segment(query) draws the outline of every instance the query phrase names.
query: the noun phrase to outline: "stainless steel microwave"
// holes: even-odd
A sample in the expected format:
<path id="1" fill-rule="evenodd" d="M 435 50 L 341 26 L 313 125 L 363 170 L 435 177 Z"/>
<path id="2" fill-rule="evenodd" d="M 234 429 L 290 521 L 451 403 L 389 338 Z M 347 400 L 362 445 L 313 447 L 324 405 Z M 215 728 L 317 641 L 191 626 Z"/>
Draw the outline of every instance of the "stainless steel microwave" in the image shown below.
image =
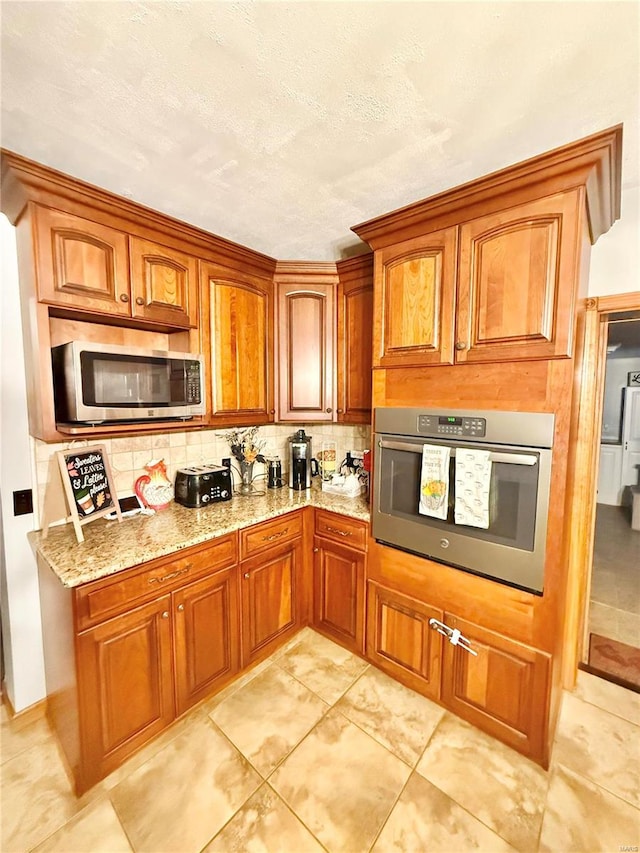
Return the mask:
<path id="1" fill-rule="evenodd" d="M 73 341 L 52 349 L 52 358 L 56 419 L 58 423 L 82 423 L 91 424 L 122 421 L 139 421 L 151 419 L 187 419 L 204 414 L 203 357 L 189 354 Z"/>

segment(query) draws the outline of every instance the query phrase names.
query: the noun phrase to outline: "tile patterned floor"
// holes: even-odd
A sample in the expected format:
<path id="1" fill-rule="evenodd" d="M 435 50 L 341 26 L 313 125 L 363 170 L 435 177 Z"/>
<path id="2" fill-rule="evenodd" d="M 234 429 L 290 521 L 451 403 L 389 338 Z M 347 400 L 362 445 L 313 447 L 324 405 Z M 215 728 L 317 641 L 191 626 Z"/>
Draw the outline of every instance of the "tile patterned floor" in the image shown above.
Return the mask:
<path id="1" fill-rule="evenodd" d="M 73 796 L 54 739 L 44 721 L 9 721 L 2 708 L 0 747 L 0 849 L 5 853 L 106 853 L 179 851 L 183 853 L 323 853 L 383 853 L 540 851 L 588 853 L 636 848 L 640 843 L 640 695 L 581 672 L 576 692 L 565 695 L 550 772 L 541 768 L 378 671 L 308 628 L 286 647 L 212 699 L 198 707 L 79 800 Z"/>

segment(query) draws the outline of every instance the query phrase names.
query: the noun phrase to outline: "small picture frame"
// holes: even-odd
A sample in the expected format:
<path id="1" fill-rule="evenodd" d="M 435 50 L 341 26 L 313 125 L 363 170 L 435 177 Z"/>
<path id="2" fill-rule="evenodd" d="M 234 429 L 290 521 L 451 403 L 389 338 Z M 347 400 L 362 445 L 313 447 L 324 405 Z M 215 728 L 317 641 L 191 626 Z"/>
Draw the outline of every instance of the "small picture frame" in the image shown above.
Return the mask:
<path id="1" fill-rule="evenodd" d="M 43 515 L 43 539 L 47 536 L 50 523 L 64 515 L 65 519 L 72 522 L 79 543 L 84 541 L 82 527 L 95 519 L 114 513 L 120 523 L 122 517 L 105 445 L 92 446 L 65 450 L 57 453 L 59 477 L 54 476 L 46 494 Z"/>

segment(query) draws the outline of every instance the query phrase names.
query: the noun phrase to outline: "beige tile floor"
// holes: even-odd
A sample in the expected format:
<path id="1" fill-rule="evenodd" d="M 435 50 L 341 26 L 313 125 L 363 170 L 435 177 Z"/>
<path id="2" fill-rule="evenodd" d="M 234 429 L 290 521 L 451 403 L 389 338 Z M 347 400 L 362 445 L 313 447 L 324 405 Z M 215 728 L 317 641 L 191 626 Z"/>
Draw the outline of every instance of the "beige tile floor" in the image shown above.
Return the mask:
<path id="1" fill-rule="evenodd" d="M 630 528 L 629 508 L 598 504 L 597 508 L 590 601 L 589 626 L 590 631 L 636 647 L 640 647 L 640 531 L 635 531 Z"/>
<path id="2" fill-rule="evenodd" d="M 640 843 L 640 695 L 581 672 L 575 693 L 565 694 L 552 763 L 549 773 L 307 628 L 286 647 L 217 696 L 192 711 L 79 800 L 72 793 L 54 740 L 44 720 L 28 723 L 2 717 L 0 783 L 1 850 L 5 853 L 58 851 L 84 853 L 141 852 L 276 853 L 394 851 L 462 853 L 469 851 L 552 851 L 556 853 L 637 850 Z"/>

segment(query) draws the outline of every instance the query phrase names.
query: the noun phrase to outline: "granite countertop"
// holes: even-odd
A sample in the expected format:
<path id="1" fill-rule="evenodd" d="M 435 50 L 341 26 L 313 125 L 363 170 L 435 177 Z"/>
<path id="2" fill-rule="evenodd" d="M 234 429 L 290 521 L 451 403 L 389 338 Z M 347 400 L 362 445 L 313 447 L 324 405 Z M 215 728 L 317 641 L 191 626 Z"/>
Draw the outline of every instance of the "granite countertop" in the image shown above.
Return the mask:
<path id="1" fill-rule="evenodd" d="M 28 534 L 31 545 L 45 560 L 65 587 L 74 587 L 200 543 L 306 506 L 321 508 L 368 522 L 370 514 L 368 504 L 364 498 L 347 498 L 322 492 L 319 485 L 315 485 L 308 491 L 294 491 L 286 487 L 268 490 L 264 496 L 247 497 L 235 496 L 231 501 L 216 503 L 201 509 L 189 509 L 172 502 L 169 507 L 150 516 L 139 515 L 122 519 L 121 523 L 101 518 L 83 527 L 85 541 L 78 544 L 71 524 L 49 528 L 48 538 L 43 539 L 41 530 Z"/>

